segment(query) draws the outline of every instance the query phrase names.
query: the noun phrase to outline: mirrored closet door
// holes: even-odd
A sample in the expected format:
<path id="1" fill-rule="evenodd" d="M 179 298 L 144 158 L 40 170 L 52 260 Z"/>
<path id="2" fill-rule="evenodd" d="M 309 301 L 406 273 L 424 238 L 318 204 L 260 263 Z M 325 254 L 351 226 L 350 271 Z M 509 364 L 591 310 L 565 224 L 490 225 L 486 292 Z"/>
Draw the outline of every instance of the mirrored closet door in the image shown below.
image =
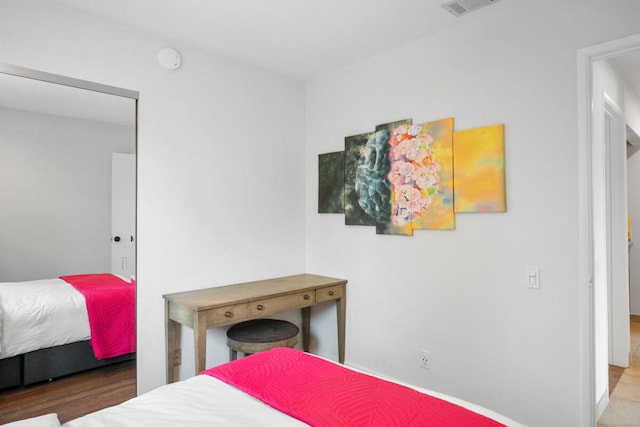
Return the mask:
<path id="1" fill-rule="evenodd" d="M 58 378 L 125 360 L 135 360 L 135 299 L 136 239 L 137 92 L 0 63 L 0 326 L 0 391 Z M 110 313 L 111 319 L 127 315 L 123 343 L 103 343 L 94 330 L 97 321 L 87 322 L 92 316 L 92 292 L 104 287 L 131 295 L 123 311 Z M 114 294 L 113 300 L 126 299 L 120 294 Z M 108 332 L 110 325 L 101 325 Z"/>

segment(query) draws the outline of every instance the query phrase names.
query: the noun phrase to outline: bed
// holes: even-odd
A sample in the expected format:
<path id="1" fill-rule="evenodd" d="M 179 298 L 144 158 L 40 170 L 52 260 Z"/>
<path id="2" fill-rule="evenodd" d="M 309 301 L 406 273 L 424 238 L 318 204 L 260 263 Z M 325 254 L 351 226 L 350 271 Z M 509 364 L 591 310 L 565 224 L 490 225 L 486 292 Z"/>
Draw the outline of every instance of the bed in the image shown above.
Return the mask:
<path id="1" fill-rule="evenodd" d="M 135 283 L 111 274 L 87 274 L 31 281 L 0 283 L 0 389 L 34 383 L 134 358 L 135 353 Z"/>
<path id="2" fill-rule="evenodd" d="M 382 379 L 294 349 L 276 348 L 215 367 L 187 380 L 163 386 L 118 405 L 95 412 L 68 422 L 63 427 L 164 426 L 306 426 L 448 426 L 522 426 L 513 420 L 477 405 L 427 390 Z M 47 425 L 44 416 L 39 419 L 42 425 L 57 426 L 55 414 L 47 414 Z M 29 424 L 14 424 L 21 427 Z"/>

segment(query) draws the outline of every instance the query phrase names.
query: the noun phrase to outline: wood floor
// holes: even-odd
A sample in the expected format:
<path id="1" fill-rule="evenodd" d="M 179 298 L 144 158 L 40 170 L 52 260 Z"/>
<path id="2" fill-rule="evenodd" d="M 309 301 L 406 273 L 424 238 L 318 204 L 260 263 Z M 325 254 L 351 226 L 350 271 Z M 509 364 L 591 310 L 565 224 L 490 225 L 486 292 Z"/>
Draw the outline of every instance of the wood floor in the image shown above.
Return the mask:
<path id="1" fill-rule="evenodd" d="M 135 377 L 135 360 L 132 360 L 59 379 L 46 383 L 4 391 L 0 391 L 0 424 L 50 413 L 57 413 L 59 420 L 63 423 L 103 408 L 118 404 L 135 396 L 136 392 Z"/>
<path id="2" fill-rule="evenodd" d="M 610 397 L 613 393 L 624 372 L 625 368 L 617 367 L 619 366 L 609 365 L 609 395 Z"/>
<path id="3" fill-rule="evenodd" d="M 614 368 L 609 370 L 610 376 L 610 398 L 609 403 L 598 423 L 598 427 L 636 427 L 640 426 L 640 318 L 633 316 L 630 325 L 631 333 L 630 366 L 627 368 Z"/>

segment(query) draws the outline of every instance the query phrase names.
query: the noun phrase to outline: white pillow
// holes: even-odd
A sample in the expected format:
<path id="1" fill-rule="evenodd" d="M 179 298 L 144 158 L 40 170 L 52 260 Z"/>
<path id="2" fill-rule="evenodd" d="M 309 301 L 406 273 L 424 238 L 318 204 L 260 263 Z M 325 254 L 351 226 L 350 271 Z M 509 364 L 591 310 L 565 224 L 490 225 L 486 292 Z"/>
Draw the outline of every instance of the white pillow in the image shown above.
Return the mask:
<path id="1" fill-rule="evenodd" d="M 2 426 L 4 427 L 60 427 L 61 425 L 56 413 L 52 413 L 41 416 L 31 418 L 9 423 Z"/>

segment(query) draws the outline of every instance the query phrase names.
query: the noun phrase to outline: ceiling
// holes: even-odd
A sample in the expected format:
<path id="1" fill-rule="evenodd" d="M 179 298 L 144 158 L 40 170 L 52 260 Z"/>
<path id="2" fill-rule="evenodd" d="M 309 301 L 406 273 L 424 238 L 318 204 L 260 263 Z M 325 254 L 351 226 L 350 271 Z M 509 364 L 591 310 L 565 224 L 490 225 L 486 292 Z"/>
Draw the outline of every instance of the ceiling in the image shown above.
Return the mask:
<path id="1" fill-rule="evenodd" d="M 116 22 L 145 30 L 166 41 L 167 46 L 190 45 L 214 54 L 233 59 L 254 66 L 302 79 L 375 55 L 420 37 L 428 36 L 471 17 L 455 18 L 440 6 L 447 0 L 182 0 L 54 0 L 65 6 L 70 6 Z M 43 113 L 123 124 L 127 120 L 111 105 L 123 101 L 115 97 L 30 80 L 0 75 L 0 106 Z"/>
<path id="2" fill-rule="evenodd" d="M 428 36 L 485 12 L 488 8 L 457 19 L 440 6 L 448 0 L 179 0 L 56 0 L 62 3 L 132 26 L 143 29 L 165 39 L 168 44 L 179 42 L 197 47 L 209 52 L 259 67 L 303 79 L 388 50 L 417 38 Z M 502 7 L 499 2 L 492 7 Z"/>
<path id="3" fill-rule="evenodd" d="M 509 2 L 497 2 L 491 7 L 457 18 L 441 7 L 445 0 L 181 0 L 54 0 L 59 3 L 86 11 L 123 24 L 143 29 L 165 40 L 168 46 L 186 44 L 254 66 L 305 79 L 383 52 L 416 39 L 428 36 L 476 18 L 497 8 L 506 6 Z M 100 116 L 84 117 L 91 110 L 83 107 L 88 101 L 93 105 L 104 105 L 105 110 L 117 111 L 107 105 L 121 100 L 103 94 L 91 100 L 92 94 L 82 90 L 66 90 L 62 87 L 50 87 L 46 92 L 50 96 L 35 99 L 34 95 L 26 96 L 28 90 L 25 84 L 11 84 L 0 78 L 0 106 L 8 104 L 23 109 L 42 112 L 54 109 L 56 114 L 94 119 Z M 610 61 L 635 86 L 636 92 L 640 95 L 640 49 Z M 72 94 L 80 100 L 60 102 L 61 97 Z M 123 118 L 111 117 L 107 121 L 118 122 Z M 81 106 L 72 111 L 73 104 Z"/>

